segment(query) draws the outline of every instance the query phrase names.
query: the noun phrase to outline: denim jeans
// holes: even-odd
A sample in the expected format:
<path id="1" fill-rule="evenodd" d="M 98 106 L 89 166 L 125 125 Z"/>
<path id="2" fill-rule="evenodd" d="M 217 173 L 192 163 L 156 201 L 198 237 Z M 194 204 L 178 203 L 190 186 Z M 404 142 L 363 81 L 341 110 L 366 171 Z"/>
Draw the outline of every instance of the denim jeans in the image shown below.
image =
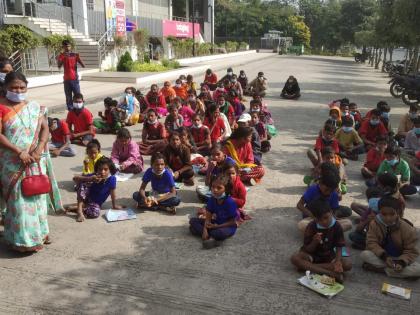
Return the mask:
<path id="1" fill-rule="evenodd" d="M 70 111 L 72 108 L 73 110 L 73 98 L 74 94 L 79 93 L 80 93 L 80 87 L 79 80 L 77 79 L 75 80 L 66 80 L 62 83 L 64 83 L 64 89 L 66 100 L 67 109 Z"/>

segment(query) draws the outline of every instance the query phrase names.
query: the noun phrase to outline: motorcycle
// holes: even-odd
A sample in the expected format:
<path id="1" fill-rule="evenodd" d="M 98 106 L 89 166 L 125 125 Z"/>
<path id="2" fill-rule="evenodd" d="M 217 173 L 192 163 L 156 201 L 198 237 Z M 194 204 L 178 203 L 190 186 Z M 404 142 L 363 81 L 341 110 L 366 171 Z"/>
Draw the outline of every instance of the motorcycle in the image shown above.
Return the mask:
<path id="1" fill-rule="evenodd" d="M 420 104 L 420 77 L 410 77 L 406 79 L 406 83 L 403 87 L 403 91 L 401 97 L 403 101 L 406 105 L 416 105 Z"/>
<path id="2" fill-rule="evenodd" d="M 365 54 L 359 53 L 355 53 L 354 56 L 355 62 L 360 63 L 365 63 L 365 62 L 367 59 L 367 55 Z"/>

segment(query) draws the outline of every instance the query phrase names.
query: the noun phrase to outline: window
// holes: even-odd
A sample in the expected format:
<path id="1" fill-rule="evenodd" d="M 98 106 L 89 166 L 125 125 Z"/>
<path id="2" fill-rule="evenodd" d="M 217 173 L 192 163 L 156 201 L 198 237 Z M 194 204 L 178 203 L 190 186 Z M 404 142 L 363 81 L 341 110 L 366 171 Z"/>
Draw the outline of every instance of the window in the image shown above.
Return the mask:
<path id="1" fill-rule="evenodd" d="M 93 4 L 95 4 L 95 0 L 87 0 L 87 9 L 90 10 L 94 10 L 95 5 Z"/>

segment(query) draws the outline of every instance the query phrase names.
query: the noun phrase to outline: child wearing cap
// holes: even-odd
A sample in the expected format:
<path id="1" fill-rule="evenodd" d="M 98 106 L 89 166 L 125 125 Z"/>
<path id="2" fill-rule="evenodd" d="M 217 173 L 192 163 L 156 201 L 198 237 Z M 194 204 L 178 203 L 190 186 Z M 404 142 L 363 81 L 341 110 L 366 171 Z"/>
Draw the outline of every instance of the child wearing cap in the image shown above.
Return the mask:
<path id="1" fill-rule="evenodd" d="M 254 163 L 258 165 L 261 165 L 262 156 L 261 147 L 261 142 L 260 137 L 256 129 L 255 128 L 250 126 L 250 124 L 252 119 L 250 114 L 246 113 L 244 113 L 239 117 L 238 122 L 238 126 L 241 127 L 251 127 L 252 133 L 251 144 L 254 157 Z"/>

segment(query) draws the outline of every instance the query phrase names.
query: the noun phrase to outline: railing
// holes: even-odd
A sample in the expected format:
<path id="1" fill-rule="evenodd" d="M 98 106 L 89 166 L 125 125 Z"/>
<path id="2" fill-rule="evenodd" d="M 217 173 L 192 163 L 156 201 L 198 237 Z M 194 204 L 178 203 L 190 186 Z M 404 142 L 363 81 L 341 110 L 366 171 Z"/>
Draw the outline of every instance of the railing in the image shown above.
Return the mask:
<path id="1" fill-rule="evenodd" d="M 115 32 L 115 28 L 110 28 L 97 40 L 98 44 L 98 66 L 101 71 L 101 66 L 102 62 L 105 58 L 108 52 L 108 45 L 110 41 L 110 39 L 114 36 Z"/>
<path id="2" fill-rule="evenodd" d="M 22 57 L 22 53 L 18 50 L 17 49 L 9 58 L 12 64 L 14 71 L 19 72 L 24 72 L 23 63 L 24 65 L 24 58 Z"/>

